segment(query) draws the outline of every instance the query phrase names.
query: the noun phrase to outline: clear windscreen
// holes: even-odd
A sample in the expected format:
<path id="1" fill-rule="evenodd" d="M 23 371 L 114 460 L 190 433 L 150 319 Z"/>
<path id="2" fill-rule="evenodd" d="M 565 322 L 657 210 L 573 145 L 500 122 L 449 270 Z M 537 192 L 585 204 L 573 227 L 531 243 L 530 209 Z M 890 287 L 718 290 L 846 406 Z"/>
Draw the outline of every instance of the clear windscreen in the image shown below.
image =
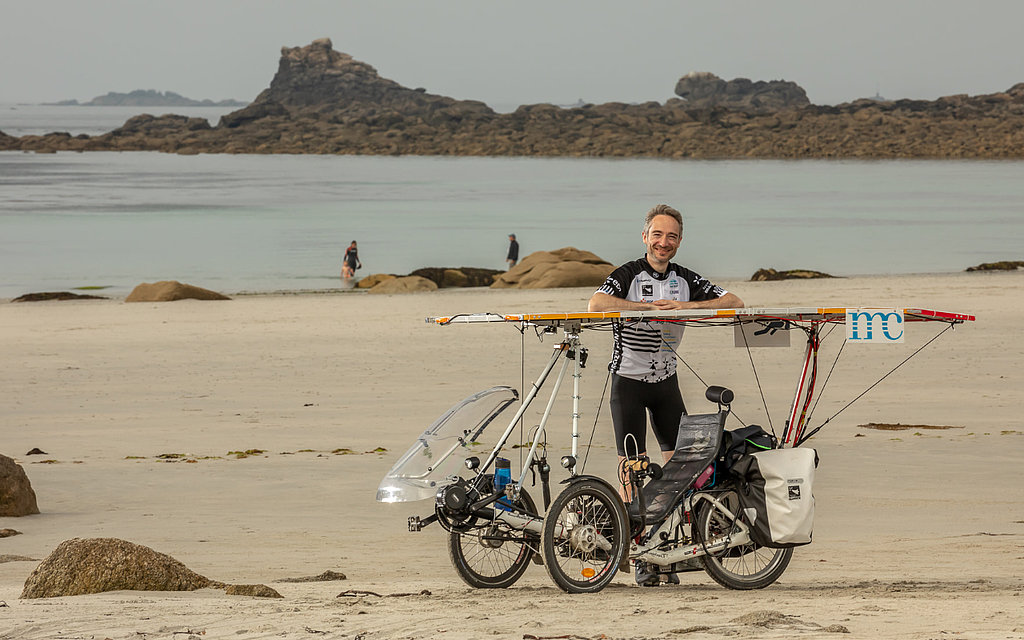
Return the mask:
<path id="1" fill-rule="evenodd" d="M 508 386 L 496 386 L 472 395 L 453 406 L 432 424 L 390 470 L 378 487 L 376 499 L 380 502 L 408 502 L 434 498 L 439 488 L 451 482 L 449 478 L 457 475 L 463 468 L 465 458 L 480 452 L 479 437 L 499 414 L 518 399 L 517 391 Z"/>

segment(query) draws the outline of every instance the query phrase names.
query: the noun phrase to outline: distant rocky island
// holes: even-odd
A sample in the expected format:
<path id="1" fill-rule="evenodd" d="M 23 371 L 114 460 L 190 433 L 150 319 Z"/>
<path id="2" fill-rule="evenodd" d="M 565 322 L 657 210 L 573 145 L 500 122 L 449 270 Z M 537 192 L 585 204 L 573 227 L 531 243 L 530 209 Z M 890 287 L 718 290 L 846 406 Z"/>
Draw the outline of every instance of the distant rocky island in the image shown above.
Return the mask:
<path id="1" fill-rule="evenodd" d="M 103 96 L 98 96 L 87 102 L 80 102 L 74 99 L 61 101 L 53 104 L 60 106 L 137 106 L 148 107 L 152 106 L 163 107 L 245 107 L 248 103 L 231 99 L 215 101 L 209 99 L 197 100 L 191 99 L 170 91 L 162 92 L 154 90 L 135 90 L 128 93 L 109 92 Z"/>
<path id="2" fill-rule="evenodd" d="M 432 94 L 423 88 L 409 88 L 380 76 L 372 66 L 335 50 L 326 37 L 303 47 L 282 48 L 278 70 L 269 86 L 247 106 L 223 116 L 215 127 L 205 119 L 174 115 L 138 115 L 110 133 L 95 136 L 55 133 L 14 137 L 0 133 L 0 150 L 38 151 L 144 150 L 183 154 L 230 153 L 711 158 L 1024 158 L 1024 83 L 1018 83 L 1004 92 L 978 96 L 954 95 L 932 101 L 863 99 L 834 106 L 810 104 L 803 89 L 791 81 L 724 80 L 707 72 L 687 73 L 676 82 L 673 97 L 664 102 L 581 104 L 565 108 L 549 104 L 522 105 L 512 113 L 498 113 L 482 102 Z"/>

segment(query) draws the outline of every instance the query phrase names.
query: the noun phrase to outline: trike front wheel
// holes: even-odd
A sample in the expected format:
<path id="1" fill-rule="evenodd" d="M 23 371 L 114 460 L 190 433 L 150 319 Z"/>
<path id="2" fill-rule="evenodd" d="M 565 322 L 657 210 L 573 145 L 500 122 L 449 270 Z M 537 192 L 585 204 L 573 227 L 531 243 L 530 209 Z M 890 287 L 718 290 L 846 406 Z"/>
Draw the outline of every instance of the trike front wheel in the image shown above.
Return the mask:
<path id="1" fill-rule="evenodd" d="M 450 559 L 460 577 L 470 586 L 476 588 L 507 588 L 516 582 L 526 570 L 538 547 L 539 540 L 536 534 L 513 529 L 501 521 L 483 522 L 466 532 L 452 531 L 449 535 L 448 544 Z M 534 502 L 525 489 L 521 489 L 515 506 L 536 514 Z"/>

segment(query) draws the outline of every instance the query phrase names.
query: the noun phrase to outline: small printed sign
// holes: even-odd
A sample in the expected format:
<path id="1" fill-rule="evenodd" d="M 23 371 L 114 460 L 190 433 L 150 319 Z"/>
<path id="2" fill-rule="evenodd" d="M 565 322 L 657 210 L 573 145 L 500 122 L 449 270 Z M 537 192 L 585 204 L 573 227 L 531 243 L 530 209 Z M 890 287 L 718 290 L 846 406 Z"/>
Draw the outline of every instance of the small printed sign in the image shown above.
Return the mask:
<path id="1" fill-rule="evenodd" d="M 846 318 L 847 341 L 857 343 L 902 343 L 904 339 L 904 315 L 901 310 L 891 309 L 846 309 Z"/>
<path id="2" fill-rule="evenodd" d="M 764 319 L 741 323 L 734 326 L 734 341 L 735 347 L 790 347 L 791 322 L 783 319 Z"/>

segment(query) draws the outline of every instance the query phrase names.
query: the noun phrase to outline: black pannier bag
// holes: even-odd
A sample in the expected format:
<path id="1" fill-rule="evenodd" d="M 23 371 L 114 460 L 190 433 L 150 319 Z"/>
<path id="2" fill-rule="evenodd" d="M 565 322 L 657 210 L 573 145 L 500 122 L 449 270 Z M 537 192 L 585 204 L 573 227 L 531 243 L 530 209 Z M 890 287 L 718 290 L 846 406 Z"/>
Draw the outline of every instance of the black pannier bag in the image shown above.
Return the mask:
<path id="1" fill-rule="evenodd" d="M 732 467 L 732 471 L 739 479 L 739 503 L 749 525 L 753 541 L 761 546 L 771 548 L 786 548 L 811 543 L 814 512 L 813 481 L 818 459 L 815 449 L 805 447 L 767 450 L 740 456 Z"/>
<path id="2" fill-rule="evenodd" d="M 774 435 L 766 431 L 759 425 L 753 424 L 738 429 L 725 431 L 723 435 L 721 454 L 718 459 L 719 465 L 724 465 L 725 470 L 731 471 L 732 467 L 743 455 L 777 448 L 777 441 Z"/>

